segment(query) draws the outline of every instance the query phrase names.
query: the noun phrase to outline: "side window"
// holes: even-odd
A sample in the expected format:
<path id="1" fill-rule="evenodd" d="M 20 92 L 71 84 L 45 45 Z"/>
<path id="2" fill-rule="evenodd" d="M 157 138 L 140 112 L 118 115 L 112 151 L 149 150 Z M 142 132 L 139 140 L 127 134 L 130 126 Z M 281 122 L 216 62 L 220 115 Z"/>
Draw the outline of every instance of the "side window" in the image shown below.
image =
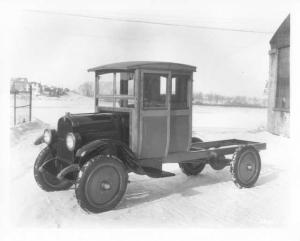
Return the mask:
<path id="1" fill-rule="evenodd" d="M 113 95 L 113 73 L 109 73 L 107 74 L 103 74 L 100 76 L 99 87 L 99 94 L 102 95 Z"/>
<path id="2" fill-rule="evenodd" d="M 172 75 L 172 79 L 171 100 L 171 109 L 187 109 L 188 107 L 188 84 L 189 76 L 187 75 Z"/>
<path id="3" fill-rule="evenodd" d="M 144 74 L 143 91 L 143 105 L 145 109 L 150 108 L 166 108 L 166 100 L 167 80 L 167 75 L 159 74 L 146 73 Z"/>
<path id="4" fill-rule="evenodd" d="M 128 108 L 135 108 L 134 87 L 134 72 L 117 72 L 115 73 L 111 73 L 103 74 L 99 76 L 98 87 L 99 91 L 98 96 L 98 105 L 105 107 Z"/>
<path id="5" fill-rule="evenodd" d="M 112 96 L 113 94 L 113 73 L 106 73 L 108 74 L 103 74 L 99 76 L 98 89 L 98 95 L 99 93 L 98 102 L 98 106 L 109 107 L 113 107 L 113 99 L 111 98 L 106 98 L 103 96 Z"/>
<path id="6" fill-rule="evenodd" d="M 134 74 L 133 73 L 123 72 L 119 72 L 121 73 L 116 73 L 116 95 L 123 95 L 134 96 L 134 80 L 133 78 Z"/>
<path id="7" fill-rule="evenodd" d="M 116 98 L 116 101 L 115 106 L 119 108 L 125 107 L 128 108 L 134 108 L 135 106 L 135 100 L 129 98 L 134 96 L 134 74 L 129 72 L 121 72 L 116 74 L 116 95 L 125 97 L 126 96 L 130 97 L 128 98 Z"/>

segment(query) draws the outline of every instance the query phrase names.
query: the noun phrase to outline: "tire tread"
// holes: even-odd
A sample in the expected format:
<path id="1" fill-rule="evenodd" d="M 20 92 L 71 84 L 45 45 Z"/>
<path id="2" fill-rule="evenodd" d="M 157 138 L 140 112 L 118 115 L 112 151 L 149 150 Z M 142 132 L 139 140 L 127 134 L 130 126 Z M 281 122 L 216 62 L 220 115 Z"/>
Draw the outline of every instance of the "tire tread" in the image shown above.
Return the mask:
<path id="1" fill-rule="evenodd" d="M 261 168 L 261 160 L 258 152 L 254 147 L 250 146 L 240 145 L 236 150 L 233 155 L 232 160 L 230 163 L 230 170 L 234 184 L 239 188 L 249 188 L 253 187 L 257 180 L 259 176 Z M 247 184 L 242 183 L 239 179 L 237 175 L 237 170 L 236 170 L 241 154 L 248 150 L 250 150 L 254 152 L 257 156 L 259 164 L 259 168 L 257 176 L 251 183 Z"/>

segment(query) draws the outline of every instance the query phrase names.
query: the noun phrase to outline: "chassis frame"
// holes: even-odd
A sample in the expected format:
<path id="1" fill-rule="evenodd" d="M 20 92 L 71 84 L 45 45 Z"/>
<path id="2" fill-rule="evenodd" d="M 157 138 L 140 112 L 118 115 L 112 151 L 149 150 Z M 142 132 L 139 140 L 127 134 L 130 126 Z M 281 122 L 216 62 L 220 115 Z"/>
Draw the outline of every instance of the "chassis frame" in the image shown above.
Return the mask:
<path id="1" fill-rule="evenodd" d="M 266 149 L 266 143 L 257 142 L 235 139 L 227 139 L 223 140 L 204 142 L 197 142 L 192 144 L 190 151 L 184 152 L 177 152 L 173 154 L 169 154 L 163 162 L 164 163 L 176 163 L 196 161 L 200 161 L 206 160 L 220 156 L 233 154 L 239 147 L 244 146 L 250 146 L 254 147 L 258 151 Z"/>
<path id="2" fill-rule="evenodd" d="M 164 158 L 161 162 L 162 164 L 173 163 L 204 163 L 209 164 L 211 160 L 214 160 L 221 156 L 230 155 L 234 154 L 239 148 L 244 147 L 253 147 L 256 151 L 266 150 L 266 143 L 250 141 L 243 140 L 237 139 L 227 139 L 225 140 L 214 141 L 204 142 L 197 142 L 193 143 L 190 150 L 185 152 L 181 152 L 171 153 Z M 81 166 L 77 163 L 75 164 L 70 164 L 59 172 L 56 176 L 59 180 L 63 180 L 68 174 L 80 171 Z M 138 167 L 144 170 L 142 173 L 134 170 L 137 174 L 145 174 L 151 177 L 157 177 L 152 175 L 154 173 L 149 173 L 149 170 L 145 169 L 141 166 Z M 48 169 L 46 165 L 57 159 L 50 159 L 46 162 L 39 168 L 42 172 L 44 168 Z M 224 159 L 225 164 L 224 166 L 229 165 L 232 159 Z M 159 169 L 151 168 L 152 172 L 160 172 L 163 170 Z M 144 161 L 136 159 L 136 164 Z M 153 161 L 151 158 L 146 161 Z M 73 180 L 74 184 L 77 180 Z"/>

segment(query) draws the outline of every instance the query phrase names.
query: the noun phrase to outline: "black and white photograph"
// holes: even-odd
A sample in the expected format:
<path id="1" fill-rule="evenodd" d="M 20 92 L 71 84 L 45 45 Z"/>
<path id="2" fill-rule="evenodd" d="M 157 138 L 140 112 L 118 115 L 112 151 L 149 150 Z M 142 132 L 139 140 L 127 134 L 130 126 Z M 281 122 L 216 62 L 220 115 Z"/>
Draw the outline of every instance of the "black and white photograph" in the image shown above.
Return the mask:
<path id="1" fill-rule="evenodd" d="M 4 75 L 1 79 L 1 139 L 1 190 L 1 225 L 4 231 L 4 240 L 50 240 L 59 239 L 92 240 L 161 240 L 299 240 L 295 229 L 299 219 L 299 168 L 297 110 L 298 81 L 296 55 L 299 50 L 297 1 L 220 0 L 204 1 L 189 0 L 159 1 L 116 0 L 56 1 L 1 1 L 1 71 Z"/>

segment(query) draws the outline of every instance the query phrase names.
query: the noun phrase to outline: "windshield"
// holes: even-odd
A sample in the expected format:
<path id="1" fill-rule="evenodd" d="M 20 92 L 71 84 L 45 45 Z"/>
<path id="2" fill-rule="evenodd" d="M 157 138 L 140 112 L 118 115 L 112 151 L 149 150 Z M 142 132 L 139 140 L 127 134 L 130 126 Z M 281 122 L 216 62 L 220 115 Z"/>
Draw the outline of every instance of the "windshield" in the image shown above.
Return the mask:
<path id="1" fill-rule="evenodd" d="M 134 95 L 134 73 L 130 72 L 118 72 L 116 73 L 111 73 L 103 74 L 98 76 L 98 85 L 96 93 L 98 98 L 98 106 L 114 107 L 125 108 L 132 108 L 135 106 Z"/>

